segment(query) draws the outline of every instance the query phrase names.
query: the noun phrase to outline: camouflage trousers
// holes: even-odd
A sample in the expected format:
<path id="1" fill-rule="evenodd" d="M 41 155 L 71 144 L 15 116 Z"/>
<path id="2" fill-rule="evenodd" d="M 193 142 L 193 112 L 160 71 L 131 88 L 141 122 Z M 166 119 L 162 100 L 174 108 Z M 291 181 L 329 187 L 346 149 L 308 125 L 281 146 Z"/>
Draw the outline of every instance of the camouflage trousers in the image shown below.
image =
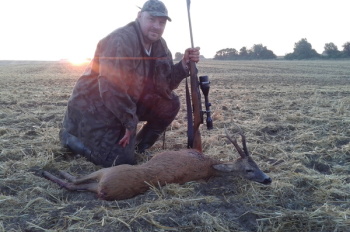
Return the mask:
<path id="1" fill-rule="evenodd" d="M 125 129 L 117 118 L 102 104 L 94 104 L 94 109 L 92 112 L 90 106 L 88 110 L 87 105 L 92 104 L 87 98 L 69 100 L 67 108 L 60 133 L 60 138 L 62 145 L 70 149 L 73 153 L 82 155 L 95 164 L 107 167 L 123 164 L 136 164 L 135 153 L 135 147 L 137 144 L 137 149 L 142 152 L 153 145 L 161 134 L 165 131 L 167 127 L 175 118 L 180 108 L 180 102 L 178 97 L 173 92 L 172 99 L 167 99 L 156 94 L 145 94 L 140 100 L 137 105 L 137 115 L 140 121 L 145 121 L 145 123 L 136 137 L 136 131 L 132 136 L 129 144 L 125 147 L 120 146 L 118 143 L 125 133 Z"/>

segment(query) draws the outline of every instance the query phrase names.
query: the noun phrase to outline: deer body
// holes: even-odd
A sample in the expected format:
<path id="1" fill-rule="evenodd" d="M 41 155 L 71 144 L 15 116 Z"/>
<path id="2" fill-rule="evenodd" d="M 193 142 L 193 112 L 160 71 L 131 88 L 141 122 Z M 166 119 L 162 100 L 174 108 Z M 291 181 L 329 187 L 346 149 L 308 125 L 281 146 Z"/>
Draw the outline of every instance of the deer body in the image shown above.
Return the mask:
<path id="1" fill-rule="evenodd" d="M 204 179 L 206 180 L 212 177 L 220 175 L 240 175 L 244 178 L 265 184 L 271 184 L 271 178 L 264 173 L 259 168 L 249 155 L 245 143 L 245 139 L 243 145 L 244 153 L 238 146 L 236 140 L 231 140 L 242 157 L 232 162 L 223 162 L 212 158 L 203 154 L 197 150 L 189 149 L 177 151 L 166 151 L 156 155 L 147 162 L 140 165 L 120 165 L 108 168 L 104 168 L 80 178 L 76 178 L 65 172 L 60 172 L 69 182 L 61 179 L 45 171 L 43 172 L 43 176 L 52 181 L 67 189 L 76 191 L 83 190 L 89 191 L 97 193 L 99 198 L 107 200 L 119 200 L 131 198 L 137 195 L 145 192 L 152 186 L 162 186 L 166 184 L 175 183 L 183 184 L 190 181 L 194 181 Z"/>
<path id="2" fill-rule="evenodd" d="M 215 171 L 211 166 L 216 163 L 215 160 L 209 158 L 194 150 L 184 150 L 180 151 L 163 152 L 157 155 L 147 162 L 141 165 L 136 166 L 128 165 L 123 165 L 111 167 L 106 170 L 101 171 L 100 176 L 99 185 L 97 191 L 98 196 L 103 199 L 110 200 L 117 200 L 126 199 L 147 191 L 151 185 L 158 186 L 158 182 L 160 186 L 162 186 L 168 183 L 176 183 L 183 184 L 190 181 L 205 179 L 214 175 Z"/>
<path id="3" fill-rule="evenodd" d="M 64 177 L 73 183 L 54 180 L 53 181 L 66 188 L 72 190 L 85 190 L 97 193 L 99 198 L 107 200 L 120 200 L 130 198 L 147 191 L 151 185 L 158 186 L 162 186 L 168 183 L 176 183 L 183 184 L 187 182 L 196 180 L 207 179 L 218 174 L 218 171 L 211 166 L 221 163 L 195 150 L 187 149 L 189 150 L 173 151 L 164 152 L 156 155 L 146 163 L 139 165 L 119 165 L 108 168 L 104 168 L 80 178 L 75 178 L 67 173 L 61 172 Z M 52 180 L 52 175 L 45 171 L 42 175 Z M 97 181 L 92 183 L 85 183 L 90 181 Z"/>

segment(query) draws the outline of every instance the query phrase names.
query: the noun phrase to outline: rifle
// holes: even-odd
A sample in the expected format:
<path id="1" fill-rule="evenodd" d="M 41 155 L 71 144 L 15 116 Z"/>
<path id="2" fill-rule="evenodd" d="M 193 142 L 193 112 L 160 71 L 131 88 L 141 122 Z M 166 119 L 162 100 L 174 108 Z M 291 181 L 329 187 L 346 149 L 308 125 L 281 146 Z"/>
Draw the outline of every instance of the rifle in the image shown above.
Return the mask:
<path id="1" fill-rule="evenodd" d="M 190 61 L 190 76 L 191 94 L 189 94 L 187 79 L 186 80 L 186 101 L 187 105 L 188 125 L 188 133 L 187 131 L 188 139 L 188 148 L 193 148 L 201 152 L 202 152 L 201 134 L 199 128 L 200 124 L 203 124 L 203 114 L 206 113 L 207 117 L 206 121 L 208 130 L 213 129 L 213 121 L 212 123 L 210 108 L 211 104 L 208 99 L 208 95 L 210 86 L 209 76 L 199 76 L 200 81 L 198 81 L 197 74 L 198 70 L 194 61 Z M 192 29 L 191 19 L 190 14 L 190 0 L 187 0 L 187 6 L 189 26 L 190 31 L 191 43 L 192 48 L 194 48 Z M 205 106 L 206 110 L 204 112 L 202 109 L 201 95 L 199 89 L 199 85 L 201 89 L 205 98 Z M 191 104 L 191 98 L 192 100 L 192 107 Z"/>

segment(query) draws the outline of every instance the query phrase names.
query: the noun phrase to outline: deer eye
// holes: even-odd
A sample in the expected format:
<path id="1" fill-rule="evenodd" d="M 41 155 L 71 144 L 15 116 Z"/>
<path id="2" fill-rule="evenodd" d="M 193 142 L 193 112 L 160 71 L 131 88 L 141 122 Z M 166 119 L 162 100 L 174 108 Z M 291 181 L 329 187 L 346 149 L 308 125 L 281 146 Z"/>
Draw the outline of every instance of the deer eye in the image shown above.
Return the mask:
<path id="1" fill-rule="evenodd" d="M 252 173 L 254 171 L 250 169 L 247 169 L 246 172 L 248 173 Z"/>

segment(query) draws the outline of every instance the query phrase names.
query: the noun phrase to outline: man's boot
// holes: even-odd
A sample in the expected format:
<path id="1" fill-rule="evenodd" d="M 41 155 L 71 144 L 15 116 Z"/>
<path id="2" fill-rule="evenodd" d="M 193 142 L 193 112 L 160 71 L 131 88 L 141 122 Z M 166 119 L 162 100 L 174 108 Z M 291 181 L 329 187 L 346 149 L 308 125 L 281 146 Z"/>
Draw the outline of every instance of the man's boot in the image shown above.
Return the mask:
<path id="1" fill-rule="evenodd" d="M 59 136 L 61 141 L 61 143 L 64 147 L 68 147 L 73 153 L 82 155 L 88 159 L 89 160 L 91 160 L 92 151 L 87 147 L 75 136 L 69 133 L 64 129 L 61 129 Z"/>
<path id="2" fill-rule="evenodd" d="M 137 152 L 142 153 L 144 153 L 146 149 L 150 148 L 157 140 L 164 131 L 165 129 L 164 130 L 152 128 L 146 123 L 139 132 L 136 137 L 136 148 Z"/>

